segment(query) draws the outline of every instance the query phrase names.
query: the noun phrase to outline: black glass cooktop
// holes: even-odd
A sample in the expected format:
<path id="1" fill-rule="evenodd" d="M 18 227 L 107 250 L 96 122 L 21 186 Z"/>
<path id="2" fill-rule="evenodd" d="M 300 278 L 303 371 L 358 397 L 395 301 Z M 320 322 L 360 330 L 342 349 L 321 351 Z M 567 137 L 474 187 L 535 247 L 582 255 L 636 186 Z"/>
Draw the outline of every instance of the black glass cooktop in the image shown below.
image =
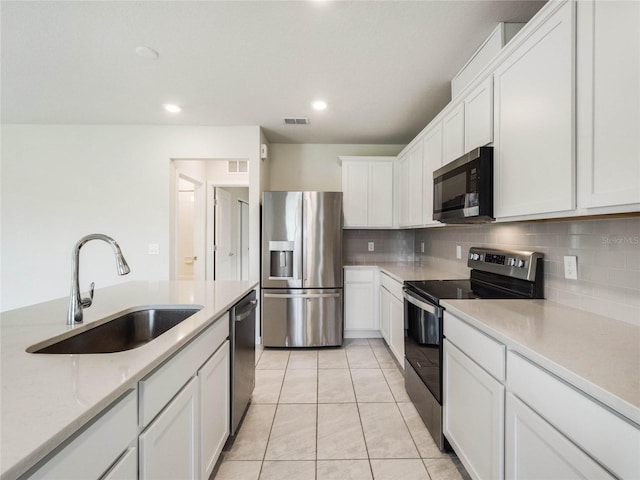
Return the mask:
<path id="1" fill-rule="evenodd" d="M 501 288 L 497 288 L 469 279 L 461 280 L 435 280 L 413 281 L 405 282 L 405 285 L 411 290 L 432 302 L 433 304 L 438 305 L 440 300 L 453 299 L 503 299 L 522 298 L 521 296 L 511 291 Z"/>

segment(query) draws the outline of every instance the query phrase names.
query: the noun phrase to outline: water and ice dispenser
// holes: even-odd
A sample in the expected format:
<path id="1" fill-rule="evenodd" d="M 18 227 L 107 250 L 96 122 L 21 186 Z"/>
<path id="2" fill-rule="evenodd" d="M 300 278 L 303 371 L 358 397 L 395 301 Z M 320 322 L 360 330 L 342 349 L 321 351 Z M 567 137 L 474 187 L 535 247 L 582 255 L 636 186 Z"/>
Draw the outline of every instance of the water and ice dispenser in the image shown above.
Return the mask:
<path id="1" fill-rule="evenodd" d="M 294 241 L 269 241 L 270 267 L 269 279 L 288 279 L 293 278 L 294 248 Z"/>

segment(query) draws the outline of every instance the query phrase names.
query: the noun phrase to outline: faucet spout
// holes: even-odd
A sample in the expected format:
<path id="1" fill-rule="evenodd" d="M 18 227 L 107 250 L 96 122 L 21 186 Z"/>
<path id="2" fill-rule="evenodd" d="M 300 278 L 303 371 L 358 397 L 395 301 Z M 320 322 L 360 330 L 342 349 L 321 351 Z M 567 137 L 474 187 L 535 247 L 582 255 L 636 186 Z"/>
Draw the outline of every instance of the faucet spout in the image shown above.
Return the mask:
<path id="1" fill-rule="evenodd" d="M 73 262 L 71 291 L 67 319 L 67 324 L 72 325 L 83 321 L 83 308 L 87 308 L 92 305 L 93 295 L 93 282 L 90 288 L 90 297 L 82 298 L 80 291 L 79 280 L 79 260 L 81 248 L 88 242 L 92 240 L 101 240 L 106 242 L 112 247 L 116 260 L 116 266 L 118 275 L 125 275 L 130 273 L 130 268 L 125 259 L 117 242 L 112 238 L 103 234 L 90 234 L 81 238 L 74 247 L 73 252 Z"/>

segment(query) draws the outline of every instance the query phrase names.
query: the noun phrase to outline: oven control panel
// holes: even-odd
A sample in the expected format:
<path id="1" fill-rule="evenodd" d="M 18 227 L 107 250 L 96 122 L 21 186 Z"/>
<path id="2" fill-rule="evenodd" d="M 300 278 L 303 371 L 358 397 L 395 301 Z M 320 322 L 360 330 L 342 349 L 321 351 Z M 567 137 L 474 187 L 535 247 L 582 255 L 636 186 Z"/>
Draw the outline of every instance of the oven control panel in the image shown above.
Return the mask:
<path id="1" fill-rule="evenodd" d="M 468 266 L 477 270 L 481 270 L 531 281 L 535 278 L 535 272 L 538 259 L 542 259 L 543 254 L 537 252 L 521 251 L 500 250 L 477 247 L 472 247 L 469 252 L 468 259 Z"/>

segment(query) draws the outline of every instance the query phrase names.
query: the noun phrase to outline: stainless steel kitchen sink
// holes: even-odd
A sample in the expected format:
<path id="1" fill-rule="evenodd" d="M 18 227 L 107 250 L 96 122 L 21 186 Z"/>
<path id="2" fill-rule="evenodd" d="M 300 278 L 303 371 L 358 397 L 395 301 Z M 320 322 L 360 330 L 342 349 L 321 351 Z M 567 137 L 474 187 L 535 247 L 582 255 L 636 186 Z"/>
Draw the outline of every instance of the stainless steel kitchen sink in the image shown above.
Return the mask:
<path id="1" fill-rule="evenodd" d="M 114 318 L 57 341 L 53 339 L 33 345 L 26 350 L 30 353 L 68 354 L 111 353 L 129 350 L 139 347 L 151 341 L 202 309 L 202 306 L 179 306 L 177 307 L 159 307 L 135 309 L 119 315 Z"/>

